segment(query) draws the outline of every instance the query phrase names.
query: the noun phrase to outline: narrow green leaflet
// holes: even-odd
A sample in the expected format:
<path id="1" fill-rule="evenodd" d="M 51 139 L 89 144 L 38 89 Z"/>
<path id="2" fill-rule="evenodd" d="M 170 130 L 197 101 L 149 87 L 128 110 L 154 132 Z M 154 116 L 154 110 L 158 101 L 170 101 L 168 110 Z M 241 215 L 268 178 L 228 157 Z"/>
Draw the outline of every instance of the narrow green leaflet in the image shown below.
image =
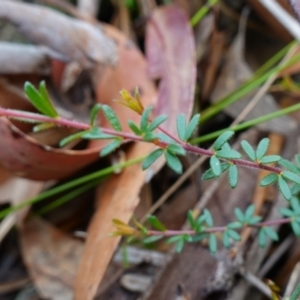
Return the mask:
<path id="1" fill-rule="evenodd" d="M 213 149 L 216 151 L 220 149 L 221 149 L 222 146 L 234 135 L 234 131 L 227 131 L 225 132 L 218 137 L 216 141 L 215 141 L 213 145 Z"/>
<path id="2" fill-rule="evenodd" d="M 115 150 L 121 145 L 123 140 L 121 138 L 117 138 L 103 148 L 100 152 L 100 156 L 102 157 L 107 155 L 114 151 Z"/>
<path id="3" fill-rule="evenodd" d="M 210 165 L 212 170 L 216 177 L 219 177 L 221 174 L 221 163 L 219 159 L 214 155 L 210 158 Z"/>
<path id="4" fill-rule="evenodd" d="M 294 173 L 298 173 L 299 175 L 300 171 L 292 162 L 291 162 L 285 159 L 280 158 L 282 159 L 279 162 L 280 165 L 290 171 Z"/>
<path id="5" fill-rule="evenodd" d="M 205 221 L 208 227 L 213 227 L 213 219 L 211 214 L 209 210 L 208 209 L 204 209 L 203 214 L 205 217 Z"/>
<path id="6" fill-rule="evenodd" d="M 146 132 L 143 137 L 143 140 L 146 141 L 151 141 L 155 140 L 159 138 L 159 135 L 157 133 L 151 132 Z"/>
<path id="7" fill-rule="evenodd" d="M 296 221 L 292 221 L 291 224 L 291 226 L 295 235 L 298 236 L 300 236 L 300 226 L 298 222 Z"/>
<path id="8" fill-rule="evenodd" d="M 193 214 L 191 210 L 189 210 L 187 214 L 187 217 L 189 224 L 191 228 L 191 229 L 195 229 L 196 225 L 196 224 Z"/>
<path id="9" fill-rule="evenodd" d="M 227 248 L 231 247 L 230 246 L 230 239 L 229 235 L 227 231 L 224 231 L 223 234 L 222 238 L 223 242 L 223 245 Z"/>
<path id="10" fill-rule="evenodd" d="M 164 151 L 163 149 L 159 148 L 150 153 L 145 159 L 142 164 L 142 169 L 145 170 L 151 166 L 163 153 Z"/>
<path id="11" fill-rule="evenodd" d="M 184 237 L 180 237 L 182 238 L 177 242 L 176 247 L 176 252 L 179 253 L 183 250 L 185 239 L 184 241 Z"/>
<path id="12" fill-rule="evenodd" d="M 168 117 L 165 115 L 161 115 L 157 117 L 150 123 L 150 124 L 147 129 L 148 131 L 152 131 L 162 124 L 162 123 L 166 121 Z"/>
<path id="13" fill-rule="evenodd" d="M 211 168 L 209 169 L 202 174 L 202 180 L 208 180 L 212 179 L 216 177 L 215 173 L 213 172 Z M 221 173 L 225 172 L 229 167 L 230 165 L 232 165 L 227 162 L 222 162 L 221 165 Z"/>
<path id="14" fill-rule="evenodd" d="M 149 119 L 151 112 L 153 108 L 152 106 L 148 106 L 144 111 L 142 114 L 140 124 L 140 129 L 142 132 L 146 132 L 146 131 L 148 127 Z"/>
<path id="15" fill-rule="evenodd" d="M 282 158 L 278 155 L 266 155 L 268 156 L 264 156 L 260 161 L 261 164 L 268 164 L 277 162 Z"/>
<path id="16" fill-rule="evenodd" d="M 99 127 L 94 127 L 87 131 L 86 130 L 83 136 L 82 134 L 82 138 L 91 140 L 96 139 L 115 139 L 116 137 L 116 136 L 104 133 L 102 131 Z"/>
<path id="17" fill-rule="evenodd" d="M 241 142 L 241 146 L 244 151 L 249 158 L 250 160 L 254 161 L 256 160 L 256 156 L 255 152 L 253 148 L 246 140 L 242 140 Z"/>
<path id="18" fill-rule="evenodd" d="M 265 247 L 266 245 L 267 239 L 267 235 L 264 229 L 264 227 L 262 227 L 259 231 L 258 236 L 258 240 L 259 244 L 261 247 Z"/>
<path id="19" fill-rule="evenodd" d="M 246 210 L 244 215 L 245 217 L 245 222 L 249 223 L 249 222 L 251 219 L 255 211 L 255 207 L 252 203 Z"/>
<path id="20" fill-rule="evenodd" d="M 296 162 L 298 167 L 300 168 L 300 155 L 298 154 L 296 155 L 295 156 Z"/>
<path id="21" fill-rule="evenodd" d="M 282 176 L 278 176 L 278 187 L 281 193 L 286 200 L 290 200 L 292 195 L 291 192 L 290 188 L 288 184 L 285 179 Z"/>
<path id="22" fill-rule="evenodd" d="M 116 131 L 122 131 L 122 127 L 120 122 L 118 118 L 115 113 L 110 106 L 106 105 L 102 105 L 102 107 L 101 107 L 104 113 L 104 114 L 111 125 Z"/>
<path id="23" fill-rule="evenodd" d="M 159 240 L 160 240 L 164 237 L 159 235 L 158 235 L 156 236 L 152 236 L 146 237 L 143 241 L 144 244 L 148 244 L 156 242 Z"/>
<path id="24" fill-rule="evenodd" d="M 273 173 L 269 174 L 263 178 L 261 179 L 260 184 L 261 187 L 267 186 L 272 184 L 276 183 L 278 179 L 278 175 L 276 174 Z"/>
<path id="25" fill-rule="evenodd" d="M 137 135 L 139 136 L 142 135 L 142 132 L 138 127 L 132 120 L 128 120 L 128 125 L 133 132 Z"/>
<path id="26" fill-rule="evenodd" d="M 228 170 L 228 178 L 229 184 L 231 188 L 235 188 L 237 186 L 238 180 L 238 169 L 236 165 L 230 165 L 229 169 Z"/>
<path id="27" fill-rule="evenodd" d="M 256 158 L 257 160 L 261 160 L 266 153 L 269 146 L 269 144 L 270 140 L 267 138 L 265 138 L 261 140 L 258 145 L 256 151 Z"/>
<path id="28" fill-rule="evenodd" d="M 295 214 L 298 215 L 300 214 L 300 203 L 298 197 L 292 197 L 291 202 L 291 206 Z"/>
<path id="29" fill-rule="evenodd" d="M 181 141 L 185 141 L 186 131 L 186 119 L 184 114 L 182 113 L 180 113 L 177 118 L 177 130 L 178 136 Z"/>
<path id="30" fill-rule="evenodd" d="M 100 106 L 102 105 L 98 103 L 94 105 L 91 111 L 90 116 L 90 124 L 93 128 L 95 126 L 95 122 L 99 112 L 100 111 L 102 106 Z"/>
<path id="31" fill-rule="evenodd" d="M 229 236 L 234 240 L 236 241 L 240 241 L 241 239 L 240 234 L 235 231 L 231 229 L 228 229 L 227 231 Z"/>
<path id="32" fill-rule="evenodd" d="M 157 219 L 158 218 L 152 215 L 149 215 L 147 218 L 148 222 L 156 229 L 160 231 L 165 231 L 166 229 L 166 227 Z"/>
<path id="33" fill-rule="evenodd" d="M 279 240 L 279 237 L 276 231 L 271 227 L 267 226 L 268 227 L 264 227 L 264 230 L 267 235 L 272 239 L 270 240 L 277 241 Z"/>
<path id="34" fill-rule="evenodd" d="M 196 114 L 191 120 L 186 129 L 186 131 L 184 136 L 184 140 L 186 140 L 190 139 L 192 135 L 197 127 L 200 121 L 200 114 Z"/>
<path id="35" fill-rule="evenodd" d="M 243 156 L 237 151 L 232 149 L 221 149 L 216 152 L 216 156 L 220 157 L 218 158 L 235 159 L 239 159 Z"/>
<path id="36" fill-rule="evenodd" d="M 217 240 L 215 235 L 214 234 L 210 234 L 209 237 L 209 248 L 212 253 L 216 253 L 217 249 Z"/>
<path id="37" fill-rule="evenodd" d="M 82 136 L 88 131 L 81 131 L 66 137 L 59 142 L 59 146 L 62 147 L 63 147 L 69 143 L 75 140 L 82 138 Z"/>
<path id="38" fill-rule="evenodd" d="M 45 83 L 46 82 L 42 81 L 39 87 L 40 91 L 39 91 L 29 82 L 25 82 L 24 86 L 24 90 L 27 96 L 35 108 L 42 113 L 47 116 L 55 118 L 58 117 L 58 113 L 56 111 L 49 98 L 48 94 L 46 90 Z"/>
<path id="39" fill-rule="evenodd" d="M 300 184 L 300 179 L 299 175 L 296 174 L 289 171 L 285 171 L 280 174 L 284 177 L 284 178 L 289 180 L 297 184 Z"/>
<path id="40" fill-rule="evenodd" d="M 177 144 L 170 144 L 167 148 L 167 150 L 171 152 L 175 155 L 180 155 L 185 156 L 186 154 L 186 152 L 184 148 Z"/>
<path id="41" fill-rule="evenodd" d="M 164 153 L 165 158 L 169 167 L 174 171 L 179 174 L 183 173 L 182 172 L 182 165 L 179 159 L 174 154 L 167 150 Z"/>
<path id="42" fill-rule="evenodd" d="M 234 210 L 234 213 L 238 221 L 243 224 L 244 223 L 246 222 L 246 218 L 245 218 L 244 214 L 241 209 L 236 207 Z"/>

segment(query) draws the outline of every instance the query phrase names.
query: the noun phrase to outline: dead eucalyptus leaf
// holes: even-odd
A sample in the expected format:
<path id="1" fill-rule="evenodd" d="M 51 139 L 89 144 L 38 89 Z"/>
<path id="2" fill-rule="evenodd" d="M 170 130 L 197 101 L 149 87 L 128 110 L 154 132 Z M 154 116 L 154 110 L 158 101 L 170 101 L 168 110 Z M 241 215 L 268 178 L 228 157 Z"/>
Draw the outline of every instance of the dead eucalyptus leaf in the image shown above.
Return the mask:
<path id="1" fill-rule="evenodd" d="M 150 76 L 155 79 L 161 79 L 159 86 L 159 94 L 155 111 L 157 115 L 164 114 L 168 114 L 168 120 L 162 125 L 171 132 L 176 134 L 176 119 L 179 113 L 184 113 L 188 120 L 192 114 L 196 75 L 196 61 L 195 44 L 191 28 L 187 17 L 181 9 L 175 5 L 169 5 L 157 8 L 151 16 L 147 25 L 146 46 L 146 54 L 148 62 L 148 71 Z"/>
<path id="2" fill-rule="evenodd" d="M 22 225 L 20 232 L 20 236 L 22 253 L 26 266 L 38 292 L 42 298 L 57 300 L 69 300 L 73 299 L 73 285 L 78 263 L 82 250 L 82 242 L 72 238 L 40 218 L 36 218 Z"/>

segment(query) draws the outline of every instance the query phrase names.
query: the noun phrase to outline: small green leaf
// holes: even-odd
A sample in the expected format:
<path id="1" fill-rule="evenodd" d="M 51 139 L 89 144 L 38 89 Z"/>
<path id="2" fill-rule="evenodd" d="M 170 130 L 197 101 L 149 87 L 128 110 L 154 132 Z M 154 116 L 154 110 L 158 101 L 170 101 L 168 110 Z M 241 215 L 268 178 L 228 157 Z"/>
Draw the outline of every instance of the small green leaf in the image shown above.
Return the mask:
<path id="1" fill-rule="evenodd" d="M 242 142 L 241 140 L 241 146 L 246 154 L 248 156 L 250 160 L 255 161 L 256 159 L 256 155 L 254 150 L 252 146 L 247 141 L 243 140 Z"/>
<path id="2" fill-rule="evenodd" d="M 114 140 L 103 148 L 100 152 L 100 156 L 103 157 L 109 154 L 115 150 L 122 144 L 123 140 L 120 138 L 118 138 Z"/>
<path id="3" fill-rule="evenodd" d="M 284 177 L 284 178 L 289 180 L 297 184 L 300 184 L 300 179 L 299 175 L 296 174 L 289 171 L 285 171 L 280 174 Z"/>
<path id="4" fill-rule="evenodd" d="M 159 138 L 159 135 L 157 133 L 151 132 L 146 132 L 143 137 L 144 142 L 145 141 L 149 141 L 147 142 L 155 140 Z"/>
<path id="5" fill-rule="evenodd" d="M 212 253 L 216 253 L 217 249 L 217 240 L 215 235 L 214 234 L 210 234 L 209 237 L 209 248 Z"/>
<path id="6" fill-rule="evenodd" d="M 225 132 L 218 137 L 216 141 L 215 141 L 213 145 L 213 149 L 216 151 L 220 149 L 221 149 L 222 146 L 234 135 L 234 131 L 227 131 Z"/>
<path id="7" fill-rule="evenodd" d="M 182 155 L 182 156 L 186 155 L 186 152 L 184 148 L 177 144 L 170 144 L 167 148 L 167 150 L 174 154 L 175 155 Z"/>
<path id="8" fill-rule="evenodd" d="M 234 210 L 234 213 L 238 221 L 242 223 L 242 224 L 246 222 L 245 216 L 241 209 L 236 207 Z"/>
<path id="9" fill-rule="evenodd" d="M 238 169 L 236 165 L 231 165 L 228 170 L 228 178 L 229 184 L 231 188 L 235 188 L 237 186 L 238 180 Z"/>
<path id="10" fill-rule="evenodd" d="M 223 234 L 222 238 L 223 242 L 223 245 L 227 248 L 231 247 L 230 246 L 230 239 L 229 235 L 227 231 L 224 231 Z"/>
<path id="11" fill-rule="evenodd" d="M 263 138 L 265 139 L 262 139 L 259 143 L 257 147 L 256 154 L 256 159 L 260 161 L 262 158 L 266 153 L 269 146 L 269 144 L 270 140 L 267 138 Z"/>
<path id="12" fill-rule="evenodd" d="M 260 216 L 253 216 L 248 220 L 248 224 L 251 225 L 253 225 L 259 223 L 262 219 L 262 217 Z"/>
<path id="13" fill-rule="evenodd" d="M 294 184 L 291 189 L 292 194 L 294 195 L 298 195 L 300 192 L 300 185 L 296 184 Z"/>
<path id="14" fill-rule="evenodd" d="M 184 136 L 184 140 L 186 140 L 190 139 L 190 138 L 194 132 L 198 125 L 200 121 L 200 114 L 196 114 L 191 120 L 188 125 L 186 129 L 185 135 Z"/>
<path id="15" fill-rule="evenodd" d="M 151 166 L 159 157 L 163 154 L 164 150 L 160 148 L 155 150 L 146 157 L 142 164 L 142 169 L 145 170 Z"/>
<path id="16" fill-rule="evenodd" d="M 202 174 L 202 175 L 201 179 L 204 180 L 209 180 L 215 178 L 216 178 L 216 176 L 214 172 L 213 172 L 211 168 L 207 170 Z"/>
<path id="17" fill-rule="evenodd" d="M 88 131 L 81 131 L 66 137 L 59 142 L 59 146 L 62 147 L 63 147 L 69 143 L 75 140 L 82 138 L 82 136 Z"/>
<path id="18" fill-rule="evenodd" d="M 167 239 L 166 243 L 169 244 L 174 243 L 180 240 L 181 238 L 182 240 L 182 235 L 175 235 L 177 236 L 173 236 Z"/>
<path id="19" fill-rule="evenodd" d="M 276 231 L 272 228 L 267 226 L 268 227 L 264 227 L 265 231 L 265 233 L 272 239 L 270 240 L 277 241 L 279 240 L 279 237 Z"/>
<path id="20" fill-rule="evenodd" d="M 282 216 L 287 217 L 292 217 L 294 216 L 294 212 L 291 210 L 287 208 L 283 208 L 285 207 L 281 208 L 280 207 L 279 211 Z"/>
<path id="21" fill-rule="evenodd" d="M 298 222 L 296 221 L 292 221 L 291 224 L 291 226 L 295 235 L 298 236 L 300 236 L 300 226 Z"/>
<path id="22" fill-rule="evenodd" d="M 300 205 L 298 197 L 292 197 L 291 199 L 291 203 L 290 203 L 293 210 L 296 215 L 299 215 L 300 213 Z"/>
<path id="23" fill-rule="evenodd" d="M 192 235 L 186 234 L 184 234 L 183 237 L 184 241 L 187 242 L 193 242 L 193 240 L 191 236 Z"/>
<path id="24" fill-rule="evenodd" d="M 266 155 L 268 156 L 263 156 L 265 157 L 261 158 L 260 163 L 263 164 L 268 164 L 276 162 L 277 162 L 282 158 L 278 155 Z"/>
<path id="25" fill-rule="evenodd" d="M 281 193 L 286 200 L 290 200 L 291 196 L 292 196 L 290 188 L 288 184 L 285 179 L 281 176 L 278 176 L 278 187 Z"/>
<path id="26" fill-rule="evenodd" d="M 115 113 L 110 106 L 106 105 L 102 105 L 101 107 L 104 113 L 104 114 L 111 125 L 116 131 L 122 131 L 122 127 L 120 122 L 118 118 Z"/>
<path id="27" fill-rule="evenodd" d="M 265 247 L 267 240 L 267 235 L 264 229 L 264 227 L 262 227 L 259 231 L 258 236 L 258 240 L 259 244 L 261 247 Z"/>
<path id="28" fill-rule="evenodd" d="M 195 229 L 196 225 L 196 223 L 194 218 L 193 213 L 190 209 L 187 214 L 187 218 L 190 226 L 192 228 L 190 229 Z"/>
<path id="29" fill-rule="evenodd" d="M 240 241 L 241 239 L 240 234 L 233 230 L 229 229 L 228 231 L 227 229 L 228 234 L 232 239 L 236 241 Z"/>
<path id="30" fill-rule="evenodd" d="M 90 116 L 90 123 L 91 127 L 94 127 L 95 126 L 95 122 L 99 112 L 101 109 L 101 104 L 98 103 L 94 105 L 91 111 Z"/>
<path id="31" fill-rule="evenodd" d="M 181 141 L 185 141 L 186 131 L 186 119 L 184 114 L 182 113 L 180 113 L 177 118 L 177 130 L 178 136 Z"/>
<path id="32" fill-rule="evenodd" d="M 243 224 L 240 222 L 234 221 L 236 222 L 232 222 L 227 225 L 227 228 L 232 229 L 238 229 L 243 227 Z"/>
<path id="33" fill-rule="evenodd" d="M 50 117 L 54 118 L 58 117 L 58 115 L 54 107 L 51 102 L 46 89 L 45 83 L 46 82 L 42 81 L 39 87 L 39 91 L 29 82 L 25 82 L 24 86 L 24 90 L 27 96 L 35 108 L 42 113 Z"/>
<path id="34" fill-rule="evenodd" d="M 163 237 L 164 236 L 156 235 L 154 236 L 150 236 L 145 238 L 143 241 L 144 244 L 148 244 L 153 243 L 157 241 L 162 239 Z"/>
<path id="35" fill-rule="evenodd" d="M 205 216 L 205 220 L 208 227 L 213 227 L 213 219 L 211 214 L 209 210 L 208 209 L 204 209 L 203 214 Z"/>
<path id="36" fill-rule="evenodd" d="M 295 165 L 291 162 L 285 159 L 280 158 L 282 159 L 279 162 L 280 165 L 288 170 L 292 172 L 297 173 L 298 173 L 299 175 L 300 171 L 297 167 L 296 165 Z"/>
<path id="37" fill-rule="evenodd" d="M 181 237 L 181 239 L 177 242 L 176 247 L 176 252 L 179 253 L 181 252 L 184 246 L 184 242 L 185 242 L 183 237 Z"/>
<path id="38" fill-rule="evenodd" d="M 138 127 L 132 120 L 128 120 L 128 121 L 127 123 L 130 128 L 135 134 L 139 136 L 142 135 L 142 132 Z"/>
<path id="39" fill-rule="evenodd" d="M 157 135 L 159 139 L 160 140 L 164 142 L 169 144 L 174 143 L 174 140 L 167 136 L 166 134 L 162 133 L 158 133 Z"/>
<path id="40" fill-rule="evenodd" d="M 220 157 L 218 158 L 235 159 L 239 159 L 243 156 L 237 151 L 232 149 L 228 150 L 226 149 L 222 149 L 216 152 L 216 156 Z"/>
<path id="41" fill-rule="evenodd" d="M 39 91 L 41 96 L 43 100 L 47 102 L 48 108 L 50 114 L 48 115 L 54 118 L 58 117 L 59 116 L 57 112 L 50 99 L 48 92 L 46 88 L 46 84 L 44 80 L 40 83 L 39 87 Z"/>
<path id="42" fill-rule="evenodd" d="M 161 115 L 157 117 L 150 123 L 150 124 L 147 129 L 147 130 L 151 132 L 152 131 L 154 130 L 164 122 L 166 121 L 168 117 L 165 115 Z"/>
<path id="43" fill-rule="evenodd" d="M 182 165 L 179 159 L 172 153 L 167 150 L 164 153 L 165 158 L 168 165 L 173 171 L 179 174 L 183 173 L 182 172 Z"/>
<path id="44" fill-rule="evenodd" d="M 208 236 L 205 234 L 201 234 L 203 233 L 192 236 L 192 242 L 196 243 L 197 242 L 201 241 Z"/>
<path id="45" fill-rule="evenodd" d="M 245 222 L 247 222 L 248 223 L 252 217 L 255 211 L 255 207 L 252 203 L 250 206 L 249 205 L 245 212 Z"/>
<path id="46" fill-rule="evenodd" d="M 219 177 L 221 174 L 221 163 L 219 159 L 214 155 L 210 158 L 210 165 L 212 170 L 216 177 Z"/>
<path id="47" fill-rule="evenodd" d="M 165 231 L 166 229 L 166 227 L 157 219 L 158 218 L 152 215 L 149 215 L 147 218 L 148 222 L 156 229 L 160 231 Z"/>
<path id="48" fill-rule="evenodd" d="M 107 134 L 102 132 L 102 130 L 98 127 L 94 127 L 87 131 L 85 131 L 85 133 L 82 137 L 82 138 L 91 140 L 96 139 L 115 139 L 116 137 L 117 136 Z"/>
<path id="49" fill-rule="evenodd" d="M 153 108 L 152 106 L 148 106 L 143 112 L 141 118 L 140 125 L 140 129 L 142 132 L 146 132 L 146 131 L 148 127 L 149 119 L 151 112 Z"/>
<path id="50" fill-rule="evenodd" d="M 278 175 L 273 173 L 272 173 L 270 174 L 269 174 L 263 178 L 261 179 L 260 184 L 261 187 L 267 186 L 275 183 L 278 179 Z"/>

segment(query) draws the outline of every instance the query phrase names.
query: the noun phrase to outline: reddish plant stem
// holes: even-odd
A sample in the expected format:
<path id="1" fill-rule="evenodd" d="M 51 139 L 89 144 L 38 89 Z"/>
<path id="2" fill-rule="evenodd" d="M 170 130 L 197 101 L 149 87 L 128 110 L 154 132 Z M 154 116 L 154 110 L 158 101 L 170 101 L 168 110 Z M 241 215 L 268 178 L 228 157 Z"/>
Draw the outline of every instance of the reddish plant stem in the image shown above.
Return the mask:
<path id="1" fill-rule="evenodd" d="M 0 116 L 4 116 L 9 118 L 22 119 L 28 119 L 36 121 L 42 123 L 53 123 L 59 126 L 63 126 L 70 127 L 80 130 L 88 130 L 92 127 L 90 125 L 80 122 L 72 120 L 65 119 L 60 117 L 54 118 L 38 114 L 3 108 L 0 107 Z M 243 159 L 223 159 L 224 161 L 228 161 L 236 165 L 251 168 L 257 169 L 266 170 L 273 173 L 279 174 L 283 171 L 279 168 L 270 166 L 250 161 Z M 194 154 L 203 155 L 210 157 L 216 154 L 212 151 L 197 147 L 181 141 L 161 127 L 159 127 L 159 131 L 160 130 L 174 140 L 188 152 L 190 152 Z M 143 138 L 134 134 L 116 131 L 111 129 L 101 128 L 104 133 L 116 136 L 128 140 L 142 142 L 152 142 L 150 141 L 144 141 Z M 162 147 L 167 147 L 169 143 L 161 141 L 158 144 Z"/>
<path id="2" fill-rule="evenodd" d="M 164 231 L 148 230 L 147 233 L 148 236 L 154 236 L 161 235 L 159 236 L 169 237 L 173 236 L 186 234 L 191 235 L 195 235 L 205 233 L 212 233 L 223 232 L 227 230 L 227 226 L 219 226 L 221 227 L 216 227 L 208 228 L 203 231 L 199 233 L 198 231 L 198 233 L 194 230 L 168 230 Z M 251 227 L 258 228 L 266 226 L 273 226 L 285 224 L 292 222 L 292 218 L 282 218 L 282 219 L 266 221 L 264 222 L 260 222 L 253 225 L 246 225 L 238 229 L 240 229 L 240 230 L 247 227 Z"/>

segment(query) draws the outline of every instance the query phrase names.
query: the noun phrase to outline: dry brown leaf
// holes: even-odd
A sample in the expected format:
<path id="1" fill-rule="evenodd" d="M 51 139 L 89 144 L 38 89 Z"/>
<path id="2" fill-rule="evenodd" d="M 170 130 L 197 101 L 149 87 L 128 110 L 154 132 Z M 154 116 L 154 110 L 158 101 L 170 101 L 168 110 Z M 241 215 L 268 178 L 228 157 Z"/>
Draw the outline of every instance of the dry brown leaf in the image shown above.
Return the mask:
<path id="1" fill-rule="evenodd" d="M 155 79 L 161 79 L 159 86 L 159 94 L 156 109 L 155 107 L 156 114 L 168 114 L 168 120 L 162 125 L 172 133 L 176 133 L 176 119 L 180 111 L 189 119 L 192 112 L 195 86 L 196 72 L 196 63 L 195 44 L 191 28 L 187 17 L 180 8 L 174 5 L 167 6 L 162 6 L 155 10 L 149 21 L 147 26 L 146 47 L 146 54 L 148 62 L 148 70 L 151 77 Z"/>
<path id="2" fill-rule="evenodd" d="M 146 173 L 141 171 L 141 165 L 138 164 L 127 168 L 119 175 L 115 175 L 108 180 L 105 191 L 100 196 L 100 202 L 94 215 L 88 230 L 88 234 L 75 285 L 75 299 L 82 299 L 89 300 L 94 298 L 99 284 L 102 279 L 106 269 L 120 238 L 113 237 L 109 237 L 108 234 L 114 231 L 114 227 L 112 221 L 113 217 L 127 223 L 131 217 L 133 212 L 139 201 L 139 193 L 141 188 L 144 183 Z M 150 144 L 134 144 L 127 154 L 127 159 L 131 159 L 142 156 L 154 149 L 154 146 Z"/>
<path id="3" fill-rule="evenodd" d="M 75 240 L 40 218 L 36 218 L 22 225 L 20 232 L 20 237 L 23 257 L 30 275 L 39 293 L 42 298 L 57 300 L 69 300 L 73 299 L 73 288 L 74 280 L 79 260 L 82 250 L 82 244 L 79 240 Z M 86 299 L 84 296 L 82 299 Z"/>

